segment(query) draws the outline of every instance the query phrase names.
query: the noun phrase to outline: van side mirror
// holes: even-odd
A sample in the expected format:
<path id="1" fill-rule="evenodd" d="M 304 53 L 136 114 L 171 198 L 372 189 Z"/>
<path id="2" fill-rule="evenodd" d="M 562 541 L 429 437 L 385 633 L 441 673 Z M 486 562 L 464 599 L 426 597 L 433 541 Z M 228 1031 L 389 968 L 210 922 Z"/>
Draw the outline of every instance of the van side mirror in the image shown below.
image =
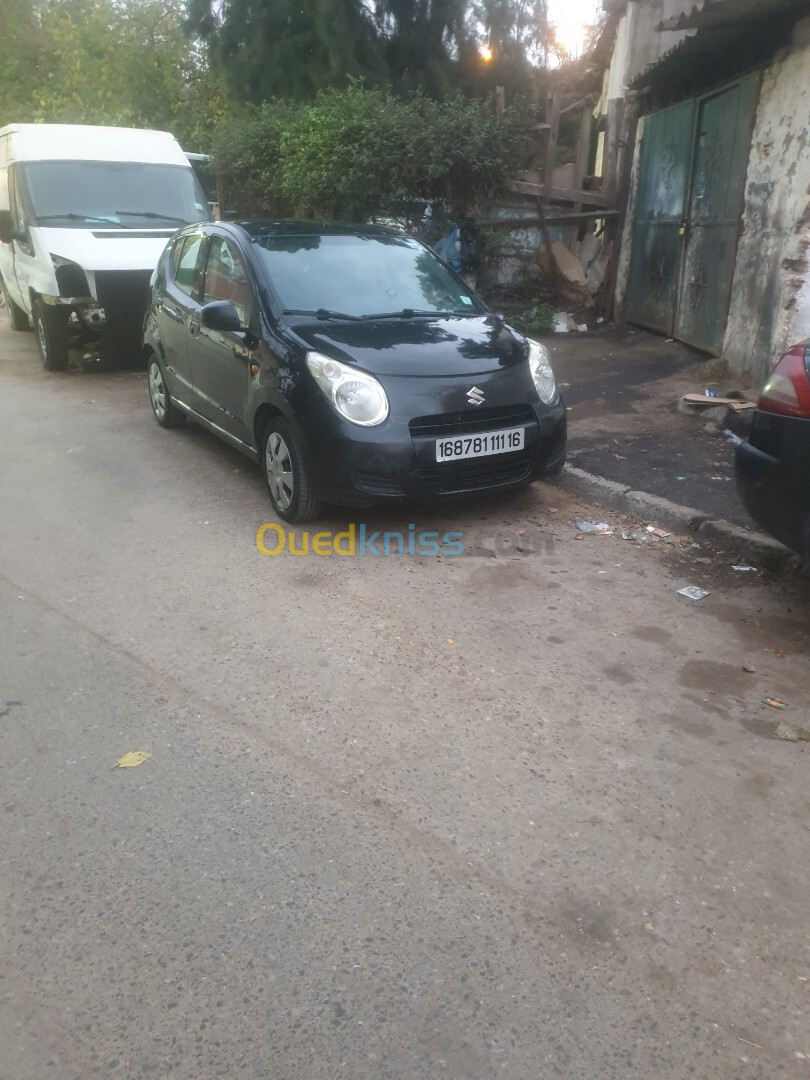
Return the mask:
<path id="1" fill-rule="evenodd" d="M 205 305 L 201 311 L 201 325 L 212 330 L 223 332 L 241 332 L 245 329 L 242 325 L 236 307 L 229 301 L 213 301 Z"/>
<path id="2" fill-rule="evenodd" d="M 9 210 L 0 210 L 0 242 L 8 244 L 13 240 L 15 235 L 14 231 L 12 215 Z"/>

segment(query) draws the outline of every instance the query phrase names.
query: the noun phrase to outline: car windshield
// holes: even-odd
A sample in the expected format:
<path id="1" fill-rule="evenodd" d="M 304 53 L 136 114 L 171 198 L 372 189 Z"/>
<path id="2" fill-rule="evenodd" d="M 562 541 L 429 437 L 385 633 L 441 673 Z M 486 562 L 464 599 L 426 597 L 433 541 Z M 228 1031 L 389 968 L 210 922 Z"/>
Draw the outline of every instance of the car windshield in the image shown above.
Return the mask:
<path id="1" fill-rule="evenodd" d="M 109 225 L 126 228 L 180 227 L 185 224 L 211 220 L 211 214 L 204 195 L 191 168 L 164 164 L 93 161 L 44 161 L 26 163 L 23 170 L 35 222 L 53 227 L 76 228 Z"/>
<path id="2" fill-rule="evenodd" d="M 275 235 L 256 238 L 255 245 L 283 308 L 290 313 L 319 313 L 323 316 L 364 318 L 377 315 L 446 313 L 456 315 L 482 314 L 482 308 L 470 292 L 452 275 L 429 249 L 411 237 L 346 235 Z"/>

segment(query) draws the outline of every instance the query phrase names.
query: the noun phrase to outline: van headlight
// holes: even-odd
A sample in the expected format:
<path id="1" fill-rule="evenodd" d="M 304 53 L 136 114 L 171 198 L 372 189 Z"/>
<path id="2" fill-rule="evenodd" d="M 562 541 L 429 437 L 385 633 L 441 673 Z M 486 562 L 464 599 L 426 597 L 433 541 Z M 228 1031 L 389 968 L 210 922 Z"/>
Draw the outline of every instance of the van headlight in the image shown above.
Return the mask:
<path id="1" fill-rule="evenodd" d="M 316 352 L 308 352 L 306 358 L 307 367 L 321 390 L 338 413 L 350 422 L 363 426 L 374 426 L 383 422 L 389 414 L 389 404 L 384 389 L 378 381 L 366 372 L 360 371 Z"/>
<path id="2" fill-rule="evenodd" d="M 536 390 L 542 402 L 548 405 L 554 404 L 558 397 L 558 393 L 555 378 L 551 366 L 548 351 L 544 345 L 527 338 L 529 345 L 529 365 Z"/>

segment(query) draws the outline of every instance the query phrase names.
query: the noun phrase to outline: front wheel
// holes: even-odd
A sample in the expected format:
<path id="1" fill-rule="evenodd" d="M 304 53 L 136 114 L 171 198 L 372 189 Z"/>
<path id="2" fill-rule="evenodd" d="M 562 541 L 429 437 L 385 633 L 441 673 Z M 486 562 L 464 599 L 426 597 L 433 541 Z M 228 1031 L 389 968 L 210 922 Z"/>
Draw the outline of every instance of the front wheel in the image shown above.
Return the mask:
<path id="1" fill-rule="evenodd" d="M 33 321 L 40 353 L 46 371 L 64 371 L 68 368 L 69 350 L 67 327 L 69 312 L 63 308 L 47 305 L 40 300 L 35 300 L 33 307 Z"/>
<path id="2" fill-rule="evenodd" d="M 178 427 L 186 421 L 186 414 L 180 410 L 172 403 L 162 368 L 154 354 L 148 360 L 148 383 L 150 400 L 154 416 L 159 425 L 165 428 Z"/>
<path id="3" fill-rule="evenodd" d="M 270 419 L 264 430 L 262 442 L 262 464 L 269 495 L 274 508 L 279 517 L 291 523 L 305 522 L 315 517 L 320 509 L 321 502 L 316 490 L 307 452 L 300 439 L 281 416 Z"/>
<path id="4" fill-rule="evenodd" d="M 4 281 L 0 277 L 0 290 L 5 304 L 7 321 L 10 329 L 17 331 L 23 331 L 29 329 L 29 320 L 26 312 L 15 303 L 9 294 Z"/>

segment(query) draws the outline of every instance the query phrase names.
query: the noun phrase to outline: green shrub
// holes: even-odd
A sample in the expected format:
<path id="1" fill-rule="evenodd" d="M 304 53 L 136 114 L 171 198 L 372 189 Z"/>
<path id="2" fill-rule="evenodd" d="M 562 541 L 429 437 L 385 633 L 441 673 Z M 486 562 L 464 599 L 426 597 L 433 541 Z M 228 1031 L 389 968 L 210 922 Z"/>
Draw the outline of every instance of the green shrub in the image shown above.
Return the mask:
<path id="1" fill-rule="evenodd" d="M 525 131 L 527 112 L 521 105 L 510 108 L 497 120 L 493 101 L 456 96 L 437 103 L 420 94 L 403 97 L 353 84 L 348 89 L 323 91 L 312 104 L 302 105 L 273 101 L 230 121 L 219 130 L 214 145 L 215 165 L 225 181 L 229 204 L 246 213 L 285 213 L 342 220 L 364 220 L 371 216 L 396 215 L 430 203 L 451 216 L 469 212 L 494 195 L 532 156 L 531 138 Z"/>

